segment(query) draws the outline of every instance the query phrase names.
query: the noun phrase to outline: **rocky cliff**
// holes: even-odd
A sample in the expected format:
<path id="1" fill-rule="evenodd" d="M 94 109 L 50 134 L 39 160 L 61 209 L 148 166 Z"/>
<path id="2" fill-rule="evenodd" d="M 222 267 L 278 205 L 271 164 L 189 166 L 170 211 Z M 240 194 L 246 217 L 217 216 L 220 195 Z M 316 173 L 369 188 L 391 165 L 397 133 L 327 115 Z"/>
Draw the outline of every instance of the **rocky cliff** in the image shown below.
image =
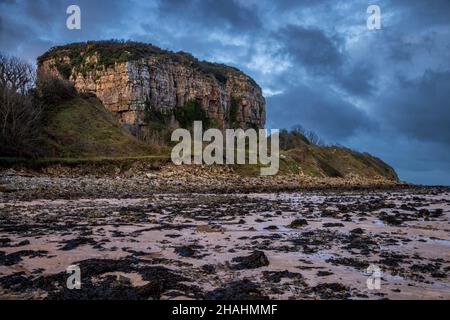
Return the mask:
<path id="1" fill-rule="evenodd" d="M 252 127 L 263 128 L 265 123 L 265 102 L 261 89 L 254 80 L 237 69 L 223 65 L 200 61 L 186 53 L 180 52 L 176 53 L 163 50 L 151 45 L 131 42 L 102 41 L 72 44 L 53 48 L 37 59 L 39 70 L 51 73 L 70 80 L 79 92 L 90 92 L 97 96 L 108 110 L 117 114 L 122 124 L 145 126 L 150 114 L 157 114 L 157 119 L 162 119 L 173 128 L 181 125 L 180 112 L 175 111 L 180 108 L 185 108 L 190 102 L 201 107 L 211 126 L 222 128 L 237 127 L 245 128 Z"/>

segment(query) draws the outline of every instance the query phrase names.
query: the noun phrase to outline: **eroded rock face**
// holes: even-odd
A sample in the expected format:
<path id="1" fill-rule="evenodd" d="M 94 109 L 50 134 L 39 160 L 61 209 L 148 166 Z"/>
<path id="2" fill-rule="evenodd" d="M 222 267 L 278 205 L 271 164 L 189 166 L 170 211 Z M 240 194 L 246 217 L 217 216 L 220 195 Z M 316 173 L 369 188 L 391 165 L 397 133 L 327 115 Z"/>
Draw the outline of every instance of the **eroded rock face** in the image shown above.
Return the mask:
<path id="1" fill-rule="evenodd" d="M 61 48 L 61 53 L 55 56 L 55 49 L 49 57 L 44 56 L 39 59 L 39 69 L 67 78 L 72 81 L 79 92 L 90 92 L 95 94 L 103 103 L 108 110 L 118 114 L 120 121 L 127 125 L 145 125 L 145 109 L 150 107 L 169 114 L 169 124 L 175 127 L 179 125 L 170 111 L 177 107 L 184 107 L 188 101 L 195 100 L 202 106 L 209 118 L 214 119 L 214 126 L 221 128 L 236 127 L 246 128 L 253 127 L 263 128 L 265 123 L 265 101 L 260 87 L 248 76 L 236 69 L 225 66 L 221 66 L 224 77 L 218 80 L 215 75 L 199 70 L 188 63 L 174 60 L 171 56 L 151 55 L 136 60 L 122 61 L 106 66 L 99 63 L 102 58 L 98 52 L 80 52 L 76 59 L 83 60 L 82 64 L 74 67 L 74 55 Z M 60 65 L 66 66 L 67 74 L 62 74 Z"/>

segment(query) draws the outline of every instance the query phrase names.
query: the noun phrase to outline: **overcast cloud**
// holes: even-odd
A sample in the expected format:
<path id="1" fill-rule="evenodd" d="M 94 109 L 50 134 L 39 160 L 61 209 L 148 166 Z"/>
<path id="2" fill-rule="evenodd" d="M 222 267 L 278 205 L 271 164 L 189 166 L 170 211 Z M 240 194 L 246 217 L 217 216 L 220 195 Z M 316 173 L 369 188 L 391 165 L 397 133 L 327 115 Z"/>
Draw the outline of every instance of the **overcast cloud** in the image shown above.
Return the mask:
<path id="1" fill-rule="evenodd" d="M 378 1 L 284 0 L 269 1 L 259 0 L 102 0 L 98 1 L 78 0 L 0 0 L 0 38 L 1 50 L 32 61 L 52 46 L 69 42 L 115 38 L 149 42 L 166 49 L 187 51 L 202 59 L 234 65 L 251 75 L 262 87 L 267 100 L 267 126 L 271 128 L 289 128 L 299 125 L 314 131 L 329 143 L 337 143 L 374 154 L 394 166 L 402 179 L 417 183 L 450 185 L 450 7 L 450 0 L 382 0 Z M 82 12 L 82 30 L 66 30 L 66 7 L 71 4 L 79 4 Z M 382 15 L 382 30 L 368 30 L 366 26 L 367 8 L 371 4 L 380 5 Z"/>

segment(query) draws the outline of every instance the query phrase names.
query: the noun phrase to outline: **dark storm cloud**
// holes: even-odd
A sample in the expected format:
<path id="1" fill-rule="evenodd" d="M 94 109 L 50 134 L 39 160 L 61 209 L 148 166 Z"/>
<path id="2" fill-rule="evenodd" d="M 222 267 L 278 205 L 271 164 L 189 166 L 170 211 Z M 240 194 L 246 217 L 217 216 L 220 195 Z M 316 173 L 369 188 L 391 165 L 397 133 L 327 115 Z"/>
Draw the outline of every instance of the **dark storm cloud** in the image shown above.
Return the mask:
<path id="1" fill-rule="evenodd" d="M 324 31 L 317 28 L 306 28 L 302 26 L 292 25 L 288 25 L 275 33 L 275 37 L 281 45 L 278 54 L 282 56 L 284 55 L 290 58 L 293 63 L 317 76 L 324 76 L 351 94 L 360 95 L 367 95 L 371 93 L 374 88 L 375 77 L 376 77 L 369 64 L 365 63 L 356 64 L 352 63 L 349 53 L 345 50 L 345 39 L 335 34 L 327 35 Z"/>
<path id="2" fill-rule="evenodd" d="M 313 0 L 300 0 L 302 1 L 296 0 L 277 0 L 272 3 L 275 7 L 275 8 L 283 11 L 290 10 L 309 8 L 319 6 L 330 3 L 331 3 L 336 0 L 325 0 L 321 1 Z"/>
<path id="3" fill-rule="evenodd" d="M 450 70 L 441 72 L 431 71 L 426 71 L 421 78 L 412 80 L 400 80 L 397 90 L 382 98 L 382 102 L 379 109 L 376 113 L 381 120 L 406 136 L 425 141 L 444 143 L 450 147 Z"/>
<path id="4" fill-rule="evenodd" d="M 66 11 L 69 5 L 77 5 L 81 8 L 82 24 L 82 28 L 88 29 L 100 27 L 102 31 L 111 26 L 117 27 L 129 8 L 133 7 L 133 1 L 129 0 L 112 1 L 110 0 L 98 0 L 94 1 L 84 0 L 55 0 L 23 1 L 17 2 L 23 9 L 27 17 L 33 19 L 38 22 L 44 24 L 51 24 L 63 22 L 64 28 L 67 17 Z M 93 32 L 96 30 L 87 30 Z"/>
<path id="5" fill-rule="evenodd" d="M 51 46 L 71 42 L 92 39 L 112 38 L 115 30 L 120 30 L 127 15 L 127 8 L 132 8 L 130 0 L 116 1 L 100 0 L 96 1 L 80 0 L 75 1 L 69 0 L 19 0 L 15 1 L 0 1 L 0 15 L 3 27 L 0 31 L 0 36 L 2 40 L 2 50 L 22 55 L 26 58 L 35 58 Z M 72 4 L 80 5 L 81 11 L 81 30 L 67 30 L 66 25 L 67 16 L 67 7 Z"/>
<path id="6" fill-rule="evenodd" d="M 335 36 L 327 36 L 324 32 L 317 28 L 307 28 L 297 25 L 288 25 L 277 32 L 276 37 L 280 40 L 283 45 L 281 52 L 288 54 L 294 61 L 312 70 L 320 72 L 324 72 L 335 69 L 340 67 L 344 61 L 342 50 L 342 40 Z"/>
<path id="7" fill-rule="evenodd" d="M 54 17 L 57 16 L 58 11 L 65 12 L 64 7 L 61 6 L 62 2 L 47 0 L 43 0 L 41 1 L 26 1 L 18 2 L 23 8 L 26 15 L 30 19 L 32 19 L 39 24 L 50 25 Z"/>
<path id="8" fill-rule="evenodd" d="M 446 0 L 434 0 L 430 1 L 416 0 L 396 0 L 388 2 L 389 8 L 400 11 L 402 15 L 402 19 L 398 21 L 399 24 L 413 29 L 419 26 L 448 26 L 450 22 L 450 18 L 449 14 L 450 10 L 450 1 Z"/>
<path id="9" fill-rule="evenodd" d="M 374 73 L 374 69 L 368 64 L 357 64 L 348 67 L 340 73 L 337 77 L 337 82 L 351 94 L 358 96 L 362 96 L 371 94 L 375 89 L 376 77 Z"/>
<path id="10" fill-rule="evenodd" d="M 160 15 L 162 19 L 169 17 L 180 22 L 187 24 L 197 24 L 205 27 L 209 27 L 223 29 L 229 28 L 242 31 L 247 30 L 253 30 L 261 27 L 261 22 L 259 18 L 256 5 L 243 6 L 243 2 L 235 0 L 161 0 L 159 5 Z"/>
<path id="11" fill-rule="evenodd" d="M 284 123 L 286 128 L 290 128 L 296 125 L 300 125 L 309 130 L 314 131 L 329 143 L 344 141 L 354 135 L 363 130 L 367 131 L 372 129 L 375 124 L 371 121 L 365 113 L 350 103 L 343 100 L 337 95 L 330 90 L 324 90 L 320 87 L 311 88 L 305 85 L 299 85 L 282 94 L 267 98 L 269 124 Z"/>
<path id="12" fill-rule="evenodd" d="M 1 12 L 5 12 L 9 5 L 14 6 L 17 4 L 13 1 L 0 2 L 0 41 L 1 45 L 0 50 L 12 54 L 18 55 L 27 60 L 33 62 L 37 55 L 41 54 L 44 51 L 51 45 L 51 41 L 39 38 L 37 27 L 25 23 L 20 19 L 15 19 L 15 16 L 4 14 Z"/>

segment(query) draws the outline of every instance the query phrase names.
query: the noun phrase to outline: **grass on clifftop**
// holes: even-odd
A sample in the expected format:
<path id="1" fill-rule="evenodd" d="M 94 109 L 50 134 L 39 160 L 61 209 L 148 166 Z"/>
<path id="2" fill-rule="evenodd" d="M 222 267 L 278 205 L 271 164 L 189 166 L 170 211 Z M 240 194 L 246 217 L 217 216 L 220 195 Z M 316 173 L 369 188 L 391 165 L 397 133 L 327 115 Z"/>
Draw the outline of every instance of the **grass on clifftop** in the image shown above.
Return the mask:
<path id="1" fill-rule="evenodd" d="M 371 177 L 382 176 L 392 180 L 399 180 L 393 168 L 380 160 L 366 153 L 360 153 L 344 147 L 306 145 L 303 147 L 286 151 L 288 155 L 299 164 L 301 171 L 306 175 L 318 177 L 324 176 L 329 177 L 344 177 L 350 175 L 354 175 L 371 178 Z"/>
<path id="2" fill-rule="evenodd" d="M 198 71 L 206 75 L 213 75 L 220 84 L 225 85 L 229 76 L 234 75 L 238 76 L 243 75 L 242 71 L 236 68 L 222 64 L 208 62 L 199 60 L 190 54 L 185 52 L 174 52 L 162 49 L 150 44 L 132 41 L 112 40 L 104 40 L 102 41 L 92 41 L 76 43 L 53 47 L 38 58 L 38 64 L 42 64 L 46 60 L 51 59 L 55 59 L 55 66 L 60 73 L 66 78 L 70 77 L 73 70 L 86 74 L 88 71 L 99 70 L 113 66 L 117 63 L 121 63 L 154 57 L 163 60 L 167 60 L 185 65 Z M 93 55 L 97 55 L 98 61 L 94 62 L 87 59 Z M 251 78 L 247 76 L 249 81 L 255 86 L 257 86 L 256 82 Z M 69 58 L 70 62 L 64 60 L 65 56 Z"/>
<path id="3" fill-rule="evenodd" d="M 153 148 L 137 139 L 120 126 L 114 115 L 107 111 L 97 98 L 91 97 L 77 97 L 62 104 L 49 111 L 46 121 L 47 125 L 46 130 L 46 146 L 49 150 L 48 154 L 58 158 L 78 158 L 121 157 L 130 157 L 154 155 L 159 152 Z"/>
<path id="4" fill-rule="evenodd" d="M 291 140 L 291 145 L 283 145 L 284 150 L 280 152 L 279 174 L 297 174 L 301 173 L 307 176 L 319 178 L 327 177 L 336 178 L 344 178 L 352 175 L 367 178 L 384 177 L 390 180 L 398 181 L 398 177 L 394 169 L 379 159 L 366 153 L 361 153 L 344 147 L 330 146 L 320 146 L 309 143 L 304 137 L 300 137 L 301 139 Z M 235 171 L 242 175 L 254 176 L 259 174 L 261 165 L 234 165 Z"/>

